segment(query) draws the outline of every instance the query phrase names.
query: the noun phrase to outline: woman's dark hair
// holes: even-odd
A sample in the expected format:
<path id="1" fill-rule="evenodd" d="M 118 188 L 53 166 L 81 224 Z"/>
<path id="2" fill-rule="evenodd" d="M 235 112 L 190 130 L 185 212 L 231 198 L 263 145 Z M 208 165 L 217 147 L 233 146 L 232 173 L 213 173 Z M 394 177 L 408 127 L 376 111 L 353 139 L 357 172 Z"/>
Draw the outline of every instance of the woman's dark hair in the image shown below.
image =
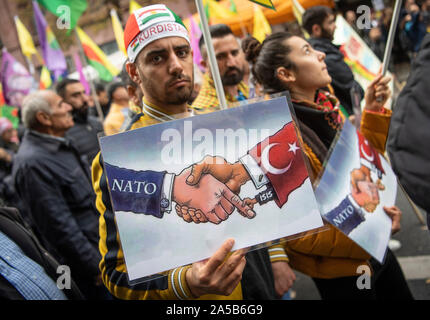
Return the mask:
<path id="1" fill-rule="evenodd" d="M 112 104 L 113 100 L 113 95 L 116 90 L 121 87 L 126 88 L 126 87 L 123 82 L 119 81 L 118 81 L 111 83 L 108 87 L 107 93 L 108 97 L 108 104 L 109 106 Z"/>
<path id="2" fill-rule="evenodd" d="M 279 79 L 277 75 L 277 70 L 279 67 L 283 67 L 294 70 L 296 66 L 288 59 L 288 55 L 291 51 L 291 48 L 284 42 L 295 35 L 287 32 L 279 32 L 270 35 L 261 43 L 256 39 L 250 36 L 249 36 L 242 41 L 242 48 L 245 54 L 247 61 L 252 64 L 252 74 L 256 81 L 262 85 L 263 85 L 265 93 L 275 93 L 287 89 L 285 85 Z"/>

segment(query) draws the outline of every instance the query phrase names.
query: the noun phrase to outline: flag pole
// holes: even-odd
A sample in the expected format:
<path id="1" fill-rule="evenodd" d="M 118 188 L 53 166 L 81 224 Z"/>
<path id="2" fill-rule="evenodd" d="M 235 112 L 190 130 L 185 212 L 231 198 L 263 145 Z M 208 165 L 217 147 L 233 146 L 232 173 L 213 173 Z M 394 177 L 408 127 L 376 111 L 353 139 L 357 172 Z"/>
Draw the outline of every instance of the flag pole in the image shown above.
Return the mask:
<path id="1" fill-rule="evenodd" d="M 385 49 L 383 61 L 382 73 L 383 77 L 387 71 L 391 55 L 391 53 L 394 41 L 395 34 L 400 12 L 402 0 L 396 0 L 390 27 L 388 37 L 387 43 Z"/>
<path id="2" fill-rule="evenodd" d="M 91 94 L 93 98 L 100 121 L 103 123 L 104 119 L 103 113 L 97 97 L 95 87 L 93 81 L 89 76 L 88 79 L 91 89 Z M 79 48 L 79 52 L 80 58 L 84 67 L 84 68 L 88 66 L 86 60 L 83 48 L 77 32 L 76 27 L 74 30 L 77 41 Z"/>
<path id="3" fill-rule="evenodd" d="M 209 26 L 203 5 L 202 0 L 195 0 L 196 5 L 199 14 L 202 27 L 202 31 L 205 43 L 207 49 L 209 64 L 211 69 L 212 77 L 214 82 L 217 95 L 221 110 L 227 109 L 227 102 L 225 96 L 224 90 L 221 79 L 213 46 L 211 37 L 210 35 Z"/>

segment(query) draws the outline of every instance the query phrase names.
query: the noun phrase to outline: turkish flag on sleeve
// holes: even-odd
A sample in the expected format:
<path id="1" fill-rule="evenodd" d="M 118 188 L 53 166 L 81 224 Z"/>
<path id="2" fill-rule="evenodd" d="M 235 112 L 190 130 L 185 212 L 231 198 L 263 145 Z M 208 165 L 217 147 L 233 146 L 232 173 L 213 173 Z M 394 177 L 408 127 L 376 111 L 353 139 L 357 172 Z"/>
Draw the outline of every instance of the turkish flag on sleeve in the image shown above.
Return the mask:
<path id="1" fill-rule="evenodd" d="M 308 177 L 308 173 L 305 165 L 300 146 L 298 141 L 293 122 L 289 122 L 278 132 L 262 141 L 249 151 L 249 155 L 251 155 L 265 174 L 271 183 L 277 195 L 276 203 L 280 208 L 287 202 L 289 194 L 301 186 Z"/>

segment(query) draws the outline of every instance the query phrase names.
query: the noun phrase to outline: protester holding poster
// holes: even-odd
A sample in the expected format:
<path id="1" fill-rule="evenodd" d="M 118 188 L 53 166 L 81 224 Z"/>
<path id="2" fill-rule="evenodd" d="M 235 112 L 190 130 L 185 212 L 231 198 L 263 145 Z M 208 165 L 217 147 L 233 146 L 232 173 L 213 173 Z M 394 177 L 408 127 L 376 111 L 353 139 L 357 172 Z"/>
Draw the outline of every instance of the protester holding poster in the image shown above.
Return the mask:
<path id="1" fill-rule="evenodd" d="M 228 255 L 234 243 L 231 239 L 226 241 L 210 259 L 187 266 L 168 271 L 168 277 L 163 277 L 149 282 L 132 285 L 128 282 L 123 252 L 120 246 L 113 208 L 109 199 L 109 194 L 103 162 L 99 154 L 94 160 L 92 170 L 93 186 L 97 196 L 96 206 L 101 215 L 100 222 L 100 249 L 102 256 L 101 267 L 104 283 L 115 296 L 124 299 L 191 299 L 201 297 L 205 299 L 276 299 L 269 255 L 266 249 L 256 250 L 246 254 L 242 249 Z M 141 86 L 143 94 L 142 112 L 134 117 L 131 130 L 162 122 L 191 116 L 192 112 L 187 104 L 193 88 L 193 64 L 189 36 L 180 18 L 164 5 L 153 5 L 134 11 L 130 16 L 125 29 L 124 38 L 128 56 L 127 70 L 132 80 Z"/>
<path id="2" fill-rule="evenodd" d="M 314 182 L 320 173 L 332 142 L 338 132 L 342 127 L 344 120 L 343 116 L 339 111 L 339 103 L 336 97 L 317 89 L 327 86 L 332 80 L 327 71 L 327 67 L 324 61 L 325 54 L 312 48 L 310 44 L 302 38 L 283 32 L 269 35 L 261 45 L 255 38 L 247 38 L 242 44 L 248 60 L 253 64 L 252 73 L 267 93 L 289 90 L 304 143 L 304 150 L 312 168 L 311 177 Z M 323 299 L 363 298 L 368 299 L 388 298 L 411 299 L 411 294 L 399 265 L 393 254 L 389 250 L 384 265 L 374 264 L 371 290 L 361 290 L 357 289 L 358 266 L 370 266 L 371 257 L 359 246 L 330 224 L 329 230 L 287 242 L 285 246 L 292 267 L 312 277 Z M 384 150 L 391 112 L 383 107 L 390 95 L 388 87 L 389 78 L 378 76 L 367 89 L 365 95 L 366 104 L 362 118 L 360 131 L 379 152 Z M 384 208 L 393 221 L 393 231 L 397 231 L 401 214 L 397 207 Z M 376 101 L 378 97 L 382 98 L 381 102 Z"/>

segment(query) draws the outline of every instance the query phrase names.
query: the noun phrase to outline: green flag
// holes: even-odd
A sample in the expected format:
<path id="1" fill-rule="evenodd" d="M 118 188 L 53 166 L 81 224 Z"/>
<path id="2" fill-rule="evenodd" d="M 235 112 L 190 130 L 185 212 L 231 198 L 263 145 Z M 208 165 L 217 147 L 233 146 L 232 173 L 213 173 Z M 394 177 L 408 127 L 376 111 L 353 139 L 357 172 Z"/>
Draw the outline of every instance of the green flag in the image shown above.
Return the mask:
<path id="1" fill-rule="evenodd" d="M 66 23 L 70 23 L 70 27 L 68 33 L 75 28 L 77 22 L 82 14 L 87 8 L 87 0 L 37 0 L 39 3 L 52 13 L 57 16 L 63 19 Z"/>
<path id="2" fill-rule="evenodd" d="M 3 117 L 4 117 L 10 120 L 14 128 L 17 129 L 19 124 L 18 112 L 18 108 L 6 105 L 2 105 L 4 106 L 0 106 L 0 118 Z"/>
<path id="3" fill-rule="evenodd" d="M 276 9 L 271 0 L 248 0 L 250 1 L 258 4 L 268 8 L 272 9 L 276 11 Z"/>
<path id="4" fill-rule="evenodd" d="M 237 8 L 235 3 L 234 0 L 230 0 L 230 11 L 237 14 L 238 12 L 237 13 Z"/>

